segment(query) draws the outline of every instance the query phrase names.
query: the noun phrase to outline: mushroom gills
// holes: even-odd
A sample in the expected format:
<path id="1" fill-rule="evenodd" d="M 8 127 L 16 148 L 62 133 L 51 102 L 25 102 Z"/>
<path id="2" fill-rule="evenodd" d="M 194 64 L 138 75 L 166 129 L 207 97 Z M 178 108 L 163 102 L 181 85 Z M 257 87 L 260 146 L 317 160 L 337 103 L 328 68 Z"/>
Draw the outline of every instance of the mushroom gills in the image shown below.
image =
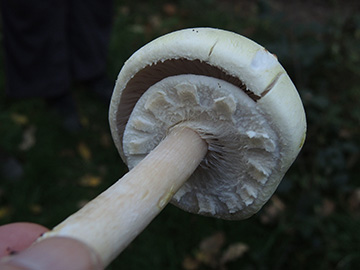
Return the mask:
<path id="1" fill-rule="evenodd" d="M 228 74 L 220 68 L 199 60 L 189 60 L 185 58 L 180 58 L 178 59 L 168 59 L 164 61 L 160 61 L 147 66 L 142 69 L 133 76 L 127 84 L 121 97 L 121 105 L 118 109 L 117 128 L 118 126 L 120 137 L 123 133 L 129 117 L 137 101 L 144 93 L 148 88 L 167 77 L 182 75 L 201 75 L 216 78 L 230 83 L 237 87 L 247 95 L 254 101 L 257 102 L 264 95 L 260 96 L 255 94 L 238 78 Z M 270 91 L 269 87 L 266 92 L 266 93 Z"/>
<path id="2" fill-rule="evenodd" d="M 197 132 L 208 144 L 208 153 L 200 165 L 189 179 L 173 197 L 172 203 L 187 211 L 221 218 L 238 219 L 248 217 L 258 210 L 259 205 L 263 205 L 271 194 L 259 191 L 266 185 L 274 186 L 277 180 L 271 177 L 273 172 L 279 169 L 280 148 L 277 134 L 256 102 L 235 85 L 221 79 L 200 75 L 179 75 L 167 77 L 150 86 L 137 102 L 130 116 L 123 135 L 124 156 L 129 169 L 137 165 L 166 135 L 173 126 L 182 126 L 190 128 Z M 148 123 L 152 123 L 152 128 L 144 128 Z"/>

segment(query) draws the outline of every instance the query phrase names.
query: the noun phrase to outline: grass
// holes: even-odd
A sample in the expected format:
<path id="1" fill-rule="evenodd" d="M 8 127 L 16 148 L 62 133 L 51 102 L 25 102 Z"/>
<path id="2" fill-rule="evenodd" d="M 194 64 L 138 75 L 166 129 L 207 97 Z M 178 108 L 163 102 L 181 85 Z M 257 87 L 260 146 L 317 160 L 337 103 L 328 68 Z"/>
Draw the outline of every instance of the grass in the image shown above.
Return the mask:
<path id="1" fill-rule="evenodd" d="M 209 0 L 189 1 L 125 1 L 116 1 L 113 33 L 109 54 L 109 75 L 114 79 L 125 60 L 137 49 L 157 36 L 177 29 L 198 26 L 209 26 L 231 30 L 250 37 L 276 54 L 299 90 L 306 110 L 308 123 L 308 136 L 302 152 L 287 174 L 270 202 L 255 217 L 242 221 L 225 221 L 189 214 L 169 205 L 131 245 L 110 265 L 108 269 L 311 269 L 358 269 L 360 265 L 360 235 L 358 231 L 360 224 L 360 171 L 359 166 L 360 134 L 360 17 L 354 6 L 348 9 L 336 1 L 321 1 L 316 4 L 300 1 L 296 9 L 282 1 L 273 1 L 271 5 L 265 1 L 215 1 Z M 22 165 L 24 172 L 20 179 L 0 179 L 0 224 L 18 221 L 36 222 L 52 227 L 98 194 L 127 171 L 112 144 L 107 119 L 107 107 L 81 89 L 75 88 L 74 92 L 84 129 L 77 134 L 65 133 L 57 116 L 49 111 L 42 101 L 36 99 L 9 103 L 3 93 L 6 78 L 0 73 L 0 149 L 18 160 Z M 240 243 L 247 248 L 247 252 L 234 252 L 234 247 Z M 233 260 L 224 261 L 224 254 L 231 249 L 233 253 Z M 215 251 L 209 252 L 209 246 L 216 246 Z M 321 11 L 322 16 L 315 16 L 317 10 Z"/>

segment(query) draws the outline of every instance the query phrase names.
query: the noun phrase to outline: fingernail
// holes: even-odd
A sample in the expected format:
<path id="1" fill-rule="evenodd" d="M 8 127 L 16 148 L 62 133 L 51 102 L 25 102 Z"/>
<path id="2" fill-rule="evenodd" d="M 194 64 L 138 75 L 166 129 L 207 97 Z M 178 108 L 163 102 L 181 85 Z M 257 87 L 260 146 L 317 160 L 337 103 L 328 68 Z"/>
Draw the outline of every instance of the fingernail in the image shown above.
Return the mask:
<path id="1" fill-rule="evenodd" d="M 83 243 L 74 239 L 63 237 L 53 237 L 44 240 L 36 244 L 14 256 L 10 256 L 3 260 L 3 265 L 0 264 L 0 268 L 6 270 L 66 270 L 99 270 L 103 269 L 99 258 L 95 252 L 93 251 Z"/>

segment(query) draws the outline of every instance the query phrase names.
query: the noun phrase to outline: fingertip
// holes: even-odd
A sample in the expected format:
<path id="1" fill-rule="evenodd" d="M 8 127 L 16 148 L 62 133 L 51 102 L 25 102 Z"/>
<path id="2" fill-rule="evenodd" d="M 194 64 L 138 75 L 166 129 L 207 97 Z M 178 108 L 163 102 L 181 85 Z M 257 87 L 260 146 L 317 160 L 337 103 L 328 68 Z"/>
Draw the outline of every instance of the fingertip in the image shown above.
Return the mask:
<path id="1" fill-rule="evenodd" d="M 0 226 L 0 257 L 11 255 L 20 251 L 28 247 L 42 234 L 48 230 L 47 228 L 41 225 L 33 223 L 25 222 L 16 222 L 18 223 L 13 223 Z"/>
<path id="2" fill-rule="evenodd" d="M 98 255 L 91 249 L 83 243 L 74 239 L 63 237 L 51 237 L 33 245 L 29 248 L 16 255 L 8 257 L 3 267 L 13 267 L 11 268 L 0 268 L 8 270 L 13 269 L 20 270 L 46 270 L 50 269 L 55 270 L 102 270 L 103 268 Z"/>

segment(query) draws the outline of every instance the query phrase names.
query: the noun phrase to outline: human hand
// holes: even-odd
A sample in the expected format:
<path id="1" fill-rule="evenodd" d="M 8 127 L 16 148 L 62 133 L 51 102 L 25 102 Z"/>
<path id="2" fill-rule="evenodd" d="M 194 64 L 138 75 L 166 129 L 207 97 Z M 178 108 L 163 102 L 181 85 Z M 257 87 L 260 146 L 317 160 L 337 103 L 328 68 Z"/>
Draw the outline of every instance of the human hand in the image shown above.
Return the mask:
<path id="1" fill-rule="evenodd" d="M 30 223 L 14 223 L 0 226 L 0 270 L 46 270 L 50 269 L 55 270 L 99 270 L 103 269 L 99 259 L 94 251 L 81 242 L 74 239 L 62 237 L 54 237 L 46 239 L 38 243 L 33 244 L 36 239 L 43 233 L 49 230 L 41 225 Z"/>

